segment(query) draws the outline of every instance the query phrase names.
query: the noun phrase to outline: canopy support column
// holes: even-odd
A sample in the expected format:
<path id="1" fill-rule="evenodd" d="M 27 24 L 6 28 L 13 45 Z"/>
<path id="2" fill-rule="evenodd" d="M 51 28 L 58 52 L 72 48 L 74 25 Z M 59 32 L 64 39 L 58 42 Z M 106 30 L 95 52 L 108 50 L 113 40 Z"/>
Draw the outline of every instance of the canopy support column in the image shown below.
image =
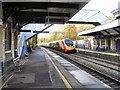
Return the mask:
<path id="1" fill-rule="evenodd" d="M 105 51 L 107 48 L 107 40 L 105 38 Z"/>
<path id="2" fill-rule="evenodd" d="M 99 43 L 100 41 L 100 47 L 102 47 L 102 43 L 100 38 Z"/>
<path id="3" fill-rule="evenodd" d="M 0 68 L 1 72 L 0 73 L 0 90 L 2 87 L 2 77 L 4 64 L 5 58 L 5 30 L 3 28 L 3 20 L 2 22 L 3 18 L 2 6 L 2 2 L 0 0 L 0 63 L 1 61 Z"/>

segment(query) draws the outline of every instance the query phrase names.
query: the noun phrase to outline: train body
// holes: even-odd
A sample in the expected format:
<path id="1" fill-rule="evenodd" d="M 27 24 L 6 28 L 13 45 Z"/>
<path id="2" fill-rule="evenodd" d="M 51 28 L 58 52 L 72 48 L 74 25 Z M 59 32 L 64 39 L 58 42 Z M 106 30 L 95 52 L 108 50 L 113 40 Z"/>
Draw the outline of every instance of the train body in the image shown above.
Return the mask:
<path id="1" fill-rule="evenodd" d="M 46 46 L 59 50 L 63 52 L 75 52 L 75 48 L 72 40 L 68 39 L 64 39 L 62 40 L 55 41 L 47 43 L 46 43 L 43 45 L 41 46 Z"/>
<path id="2" fill-rule="evenodd" d="M 85 49 L 91 49 L 95 50 L 96 49 L 95 40 L 94 41 L 93 37 L 91 37 L 81 40 L 73 41 L 73 42 L 75 46 L 75 47 Z"/>

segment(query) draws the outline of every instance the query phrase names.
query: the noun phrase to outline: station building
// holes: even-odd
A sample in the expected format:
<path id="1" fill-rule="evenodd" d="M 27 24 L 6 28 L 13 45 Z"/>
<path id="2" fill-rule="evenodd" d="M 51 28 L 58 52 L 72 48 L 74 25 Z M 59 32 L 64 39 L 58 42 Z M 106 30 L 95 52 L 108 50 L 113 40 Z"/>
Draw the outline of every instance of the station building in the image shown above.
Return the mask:
<path id="1" fill-rule="evenodd" d="M 6 0 L 0 0 L 0 58 L 1 62 L 0 67 L 1 67 L 0 72 L 1 79 L 0 77 L 0 89 L 4 86 L 6 82 L 10 79 L 13 74 L 13 72 L 15 68 L 14 62 L 19 61 L 21 57 L 23 57 L 27 52 L 27 41 L 31 39 L 31 38 L 35 36 L 39 33 L 44 31 L 44 30 L 50 26 L 47 24 L 63 24 L 65 23 L 71 18 L 80 10 L 90 1 L 88 0 L 80 0 L 77 2 L 76 3 L 71 1 L 69 2 L 68 0 L 64 1 L 55 2 L 55 0 L 32 0 L 18 0 L 16 3 L 16 0 L 9 0 L 9 2 Z M 37 30 L 36 29 L 32 30 L 30 27 L 30 29 L 26 28 L 29 26 L 23 27 L 26 25 L 32 23 L 36 23 L 43 24 L 38 27 L 40 27 L 38 31 L 40 32 L 33 32 Z M 23 29 L 20 28 L 24 27 L 23 28 Z"/>
<path id="2" fill-rule="evenodd" d="M 77 34 L 80 36 L 92 36 L 94 37 L 94 41 L 95 47 L 94 49 L 101 50 L 103 50 L 111 52 L 120 52 L 120 24 L 119 13 L 118 13 L 120 10 L 116 9 L 117 10 L 114 10 L 113 14 L 115 17 L 115 19 L 113 20 L 108 21 L 110 22 L 104 23 L 102 24 L 97 26 L 94 28 L 84 31 L 83 31 Z"/>

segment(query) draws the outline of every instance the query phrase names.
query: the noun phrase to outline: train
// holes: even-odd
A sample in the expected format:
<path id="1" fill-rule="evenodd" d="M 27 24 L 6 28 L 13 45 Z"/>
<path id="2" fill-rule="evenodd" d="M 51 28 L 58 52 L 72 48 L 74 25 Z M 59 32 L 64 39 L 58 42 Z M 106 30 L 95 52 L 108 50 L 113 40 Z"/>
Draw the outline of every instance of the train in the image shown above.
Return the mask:
<path id="1" fill-rule="evenodd" d="M 88 37 L 88 38 L 81 40 L 77 40 L 73 41 L 69 39 L 66 39 L 54 41 L 47 43 L 41 43 L 40 46 L 45 46 L 59 50 L 63 52 L 76 52 L 75 48 L 88 49 L 96 50 L 96 48 L 97 48 L 95 44 L 96 44 L 94 38 L 92 37 Z"/>
<path id="2" fill-rule="evenodd" d="M 96 50 L 96 43 L 93 37 L 88 37 L 88 38 L 81 40 L 77 40 L 73 41 L 74 45 L 76 48 L 89 49 Z"/>
<path id="3" fill-rule="evenodd" d="M 53 48 L 59 50 L 63 52 L 76 52 L 74 44 L 72 40 L 68 39 L 62 39 L 64 40 L 59 40 L 47 43 L 40 44 L 40 46 L 43 46 Z"/>

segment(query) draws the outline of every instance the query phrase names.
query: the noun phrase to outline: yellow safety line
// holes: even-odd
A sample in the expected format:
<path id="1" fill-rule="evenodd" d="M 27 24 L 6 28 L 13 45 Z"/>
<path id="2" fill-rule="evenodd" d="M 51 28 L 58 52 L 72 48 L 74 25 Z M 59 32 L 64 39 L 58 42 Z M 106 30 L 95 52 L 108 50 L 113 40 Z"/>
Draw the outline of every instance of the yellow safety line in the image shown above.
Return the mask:
<path id="1" fill-rule="evenodd" d="M 55 64 L 46 52 L 47 51 L 44 51 L 47 55 L 55 68 L 61 77 L 66 86 L 69 90 L 73 90 L 72 86 L 70 84 L 67 80 L 63 75 Z"/>

